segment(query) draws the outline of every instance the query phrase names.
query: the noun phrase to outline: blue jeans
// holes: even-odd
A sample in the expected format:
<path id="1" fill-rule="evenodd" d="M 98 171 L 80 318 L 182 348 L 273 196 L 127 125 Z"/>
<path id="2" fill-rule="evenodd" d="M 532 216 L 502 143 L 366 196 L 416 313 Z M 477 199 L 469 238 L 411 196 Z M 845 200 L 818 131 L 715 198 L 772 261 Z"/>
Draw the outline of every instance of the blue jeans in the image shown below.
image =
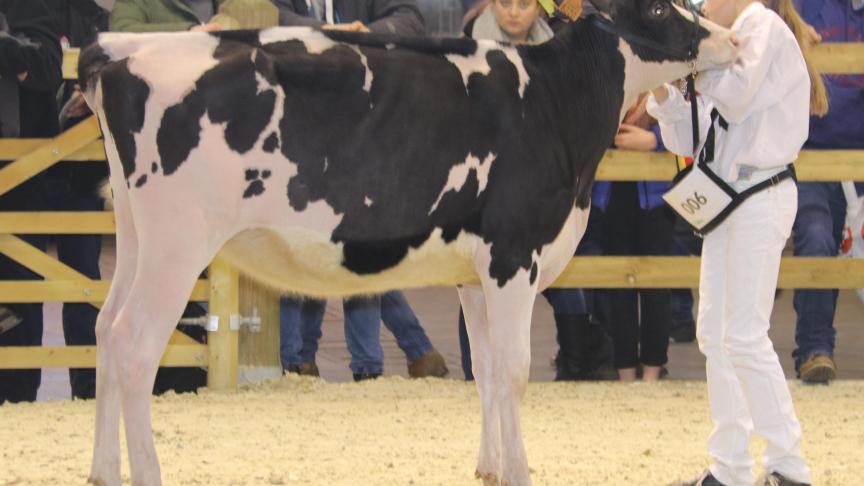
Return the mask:
<path id="1" fill-rule="evenodd" d="M 837 256 L 844 223 L 846 208 L 846 201 L 839 183 L 808 182 L 798 184 L 798 211 L 793 228 L 794 255 L 828 257 Z M 833 326 L 838 291 L 834 289 L 795 289 L 793 303 L 797 314 L 796 331 L 796 348 L 792 353 L 797 371 L 804 361 L 815 354 L 833 355 L 836 331 Z"/>
<path id="2" fill-rule="evenodd" d="M 413 362 L 434 349 L 432 345 L 401 291 L 391 291 L 379 296 L 350 298 L 343 301 L 345 338 L 351 358 L 350 367 L 353 373 L 383 374 L 383 353 L 380 343 L 380 324 L 381 320 L 394 336 L 399 346 L 405 354 L 408 362 Z M 281 333 L 280 356 L 284 368 L 304 362 L 314 362 L 321 333 L 325 301 L 308 299 L 300 301 L 295 298 L 284 297 L 281 302 L 280 315 L 280 329 Z"/>

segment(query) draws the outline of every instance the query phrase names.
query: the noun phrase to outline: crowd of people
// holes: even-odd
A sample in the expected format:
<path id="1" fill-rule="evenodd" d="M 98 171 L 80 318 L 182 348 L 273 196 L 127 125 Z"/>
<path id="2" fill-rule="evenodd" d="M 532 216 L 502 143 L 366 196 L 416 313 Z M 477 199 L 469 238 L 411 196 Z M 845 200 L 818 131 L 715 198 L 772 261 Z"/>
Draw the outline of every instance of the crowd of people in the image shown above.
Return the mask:
<path id="1" fill-rule="evenodd" d="M 839 183 L 787 183 L 755 196 L 701 243 L 661 200 L 669 182 L 596 182 L 588 230 L 576 253 L 583 255 L 703 255 L 698 326 L 690 289 L 548 289 L 542 293 L 553 309 L 559 350 L 555 359 L 556 380 L 657 380 L 665 376 L 669 343 L 698 341 L 709 362 L 709 387 L 734 387 L 726 382 L 744 366 L 725 356 L 730 342 L 751 342 L 757 333 L 765 369 L 747 368 L 760 376 L 770 376 L 777 395 L 788 395 L 767 332 L 780 254 L 790 232 L 796 256 L 837 256 L 846 205 Z M 220 0 L 116 0 L 110 12 L 93 0 L 0 0 L 0 138 L 46 138 L 68 129 L 88 114 L 77 86 L 61 77 L 61 47 L 89 45 L 99 31 L 220 31 L 213 17 L 219 12 Z M 774 141 L 784 156 L 771 160 L 759 138 L 761 153 L 741 151 L 734 134 L 760 130 L 747 124 L 766 119 L 772 106 L 788 100 L 772 98 L 782 80 L 772 79 L 773 54 L 744 50 L 753 56 L 753 71 L 703 75 L 699 85 L 703 105 L 716 107 L 729 122 L 718 137 L 717 164 L 729 171 L 729 182 L 743 189 L 782 162 L 789 163 L 800 148 L 792 140 Z M 380 331 L 382 321 L 404 352 L 410 377 L 446 376 L 448 368 L 401 291 L 343 300 L 345 336 L 354 380 L 372 379 L 384 373 Z M 803 22 L 788 1 L 706 0 L 706 16 L 745 37 L 769 35 L 761 8 L 778 15 L 807 51 L 807 44 L 818 42 L 860 42 L 864 26 L 864 8 L 859 0 L 806 0 L 796 5 Z M 274 0 L 280 24 L 415 36 L 427 34 L 416 0 Z M 547 42 L 568 19 L 537 0 L 466 0 L 463 36 L 520 44 Z M 100 164 L 61 164 L 0 196 L 1 211 L 48 210 L 99 210 L 104 207 L 96 189 L 108 170 Z M 823 75 L 825 87 L 810 94 L 815 103 L 827 96 L 830 105 L 815 106 L 804 147 L 864 149 L 864 82 L 861 75 Z M 836 290 L 797 289 L 795 293 L 796 329 L 795 367 L 802 381 L 826 384 L 837 375 L 834 361 Z M 677 126 L 684 101 L 679 91 L 667 87 L 643 95 L 627 112 L 613 145 L 625 150 L 693 152 L 678 136 L 690 129 Z M 316 360 L 326 302 L 301 296 L 286 296 L 280 303 L 280 358 L 284 372 L 318 376 Z M 102 239 L 99 235 L 29 236 L 23 238 L 43 251 L 53 239 L 61 261 L 88 277 L 98 279 Z M 41 304 L 0 304 L 0 346 L 41 344 L 43 328 Z M 96 308 L 88 304 L 64 304 L 62 318 L 67 344 L 95 344 Z M 35 400 L 41 370 L 0 370 L 0 403 Z M 93 369 L 72 369 L 69 377 L 74 398 L 92 398 L 96 387 Z M 0 254 L 0 280 L 34 280 L 38 275 Z M 193 388 L 204 381 L 199 369 L 164 381 L 156 390 Z M 464 377 L 472 379 L 470 347 L 462 314 L 458 324 Z M 737 270 L 759 244 L 771 255 Z M 771 214 L 754 207 L 770 193 Z M 201 315 L 207 310 L 191 304 L 185 316 Z M 760 285 L 726 287 L 728 279 Z M 740 405 L 741 390 L 723 399 Z M 768 235 L 769 223 L 758 223 L 757 214 L 778 227 Z M 187 329 L 197 340 L 205 339 L 202 330 Z M 728 479 L 734 473 L 730 470 L 716 475 Z M 758 84 L 744 86 L 752 74 Z M 735 97 L 737 113 L 727 98 Z M 801 468 L 791 476 L 804 478 Z M 822 86 L 817 75 L 812 85 Z M 757 271 L 765 278 L 750 278 Z"/>

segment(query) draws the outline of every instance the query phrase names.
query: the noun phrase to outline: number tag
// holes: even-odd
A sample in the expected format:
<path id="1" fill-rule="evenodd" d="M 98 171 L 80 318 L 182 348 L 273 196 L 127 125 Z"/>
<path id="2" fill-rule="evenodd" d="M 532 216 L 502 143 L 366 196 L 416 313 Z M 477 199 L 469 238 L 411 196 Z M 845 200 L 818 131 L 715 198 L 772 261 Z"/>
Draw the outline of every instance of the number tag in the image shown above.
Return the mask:
<path id="1" fill-rule="evenodd" d="M 733 201 L 733 197 L 706 174 L 699 166 L 692 168 L 687 175 L 682 178 L 668 191 L 663 195 L 663 199 L 686 221 L 697 230 L 701 230 L 707 226 L 725 210 Z"/>

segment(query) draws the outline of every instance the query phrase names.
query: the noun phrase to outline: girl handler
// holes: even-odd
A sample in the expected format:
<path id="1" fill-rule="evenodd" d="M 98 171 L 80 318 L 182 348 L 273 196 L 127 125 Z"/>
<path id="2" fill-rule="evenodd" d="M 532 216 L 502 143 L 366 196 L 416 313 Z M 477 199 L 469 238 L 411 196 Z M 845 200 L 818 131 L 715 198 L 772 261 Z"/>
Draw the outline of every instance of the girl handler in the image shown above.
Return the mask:
<path id="1" fill-rule="evenodd" d="M 700 348 L 707 358 L 707 380 L 711 413 L 715 426 L 707 442 L 712 465 L 699 479 L 683 484 L 696 486 L 809 485 L 811 472 L 800 452 L 801 431 L 785 378 L 768 333 L 782 249 L 791 231 L 797 207 L 797 191 L 789 168 L 807 138 L 809 114 L 827 112 L 827 100 L 818 74 L 808 69 L 801 47 L 806 28 L 788 0 L 768 0 L 767 5 L 758 0 L 706 0 L 703 10 L 708 19 L 733 30 L 739 39 L 739 56 L 727 69 L 700 73 L 697 82 L 703 143 L 712 131 L 714 159 L 707 166 L 738 192 L 770 179 L 775 182 L 746 199 L 726 220 L 706 235 L 703 243 L 697 332 Z M 692 128 L 689 104 L 675 87 L 667 85 L 653 91 L 647 110 L 660 121 L 661 131 L 669 149 L 680 154 L 692 154 Z M 762 463 L 767 474 L 756 483 L 752 470 L 753 460 L 748 450 L 752 431 L 768 440 Z M 708 116 L 714 108 L 720 116 Z"/>

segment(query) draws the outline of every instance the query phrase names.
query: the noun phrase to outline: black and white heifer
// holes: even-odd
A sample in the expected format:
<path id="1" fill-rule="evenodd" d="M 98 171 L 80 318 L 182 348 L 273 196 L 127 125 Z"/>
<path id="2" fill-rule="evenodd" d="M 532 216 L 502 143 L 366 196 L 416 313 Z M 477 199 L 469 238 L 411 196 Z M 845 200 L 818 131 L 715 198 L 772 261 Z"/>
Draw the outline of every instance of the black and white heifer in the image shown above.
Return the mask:
<path id="1" fill-rule="evenodd" d="M 642 92 L 689 72 L 688 46 L 698 45 L 697 69 L 726 65 L 735 54 L 729 33 L 703 20 L 696 28 L 692 14 L 664 0 L 611 0 L 600 8 L 605 14 L 571 23 L 544 45 L 519 47 L 465 39 L 414 39 L 290 28 L 220 33 L 106 34 L 83 53 L 79 70 L 82 89 L 103 126 L 117 221 L 117 267 L 113 285 L 98 320 L 97 424 L 91 482 L 120 485 L 119 417 L 122 405 L 133 485 L 160 485 L 160 471 L 151 431 L 149 396 L 158 362 L 198 275 L 218 251 L 253 279 L 284 291 L 316 296 L 343 296 L 430 285 L 458 285 L 467 320 L 483 416 L 477 475 L 487 484 L 527 485 L 531 482 L 520 430 L 519 403 L 528 379 L 530 318 L 535 294 L 550 284 L 565 267 L 585 229 L 591 187 L 598 162 L 613 138 L 624 108 Z"/>

